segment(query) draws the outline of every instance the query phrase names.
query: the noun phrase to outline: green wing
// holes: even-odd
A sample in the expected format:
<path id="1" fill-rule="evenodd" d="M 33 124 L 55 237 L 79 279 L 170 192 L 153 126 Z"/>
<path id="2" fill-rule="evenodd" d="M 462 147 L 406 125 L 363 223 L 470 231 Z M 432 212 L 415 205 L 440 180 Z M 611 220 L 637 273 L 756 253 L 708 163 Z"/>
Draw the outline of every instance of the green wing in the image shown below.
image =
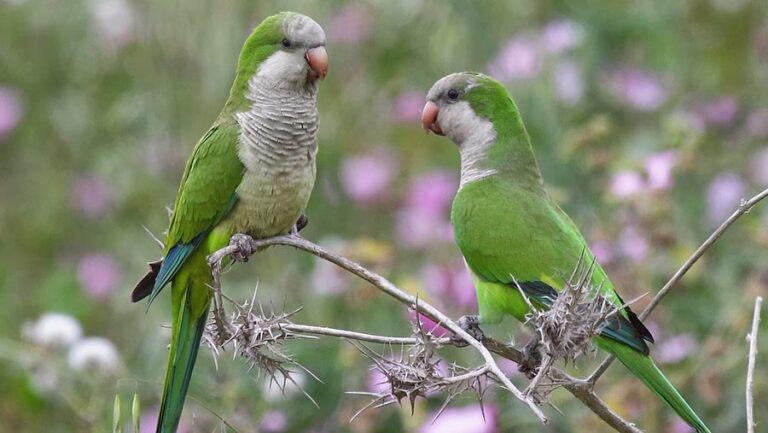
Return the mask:
<path id="1" fill-rule="evenodd" d="M 510 290 L 517 290 L 516 281 L 536 307 L 548 308 L 581 258 L 591 262 L 593 256 L 585 240 L 568 216 L 541 190 L 522 188 L 493 177 L 463 185 L 453 204 L 452 215 L 456 240 L 470 269 L 480 281 L 508 286 Z M 647 341 L 652 341 L 651 335 L 629 308 L 625 309 L 603 328 L 601 335 L 625 344 L 643 353 L 648 353 Z M 623 304 L 602 268 L 596 263 L 591 283 L 596 287 L 602 285 L 602 294 L 616 306 Z"/>
<path id="2" fill-rule="evenodd" d="M 169 230 L 165 245 L 165 255 L 149 299 L 150 304 L 165 285 L 173 279 L 189 256 L 193 253 L 211 230 L 229 213 L 236 201 L 236 190 L 242 179 L 244 168 L 237 154 L 237 146 L 239 126 L 232 120 L 227 122 L 217 122 L 199 141 L 187 163 L 176 200 Z"/>

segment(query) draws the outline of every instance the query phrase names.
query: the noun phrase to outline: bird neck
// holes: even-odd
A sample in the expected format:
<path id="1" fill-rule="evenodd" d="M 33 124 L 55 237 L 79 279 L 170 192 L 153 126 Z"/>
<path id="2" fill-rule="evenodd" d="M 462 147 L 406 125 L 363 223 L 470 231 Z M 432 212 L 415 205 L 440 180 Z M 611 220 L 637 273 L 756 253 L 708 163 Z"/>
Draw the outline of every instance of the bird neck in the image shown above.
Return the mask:
<path id="1" fill-rule="evenodd" d="M 477 128 L 475 133 L 467 137 L 459 146 L 461 150 L 461 186 L 473 181 L 492 176 L 502 180 L 507 180 L 519 186 L 534 190 L 543 189 L 543 183 L 537 162 L 534 155 L 527 132 L 515 109 L 515 116 L 506 116 L 508 121 L 500 125 L 493 124 L 488 120 L 482 128 Z"/>

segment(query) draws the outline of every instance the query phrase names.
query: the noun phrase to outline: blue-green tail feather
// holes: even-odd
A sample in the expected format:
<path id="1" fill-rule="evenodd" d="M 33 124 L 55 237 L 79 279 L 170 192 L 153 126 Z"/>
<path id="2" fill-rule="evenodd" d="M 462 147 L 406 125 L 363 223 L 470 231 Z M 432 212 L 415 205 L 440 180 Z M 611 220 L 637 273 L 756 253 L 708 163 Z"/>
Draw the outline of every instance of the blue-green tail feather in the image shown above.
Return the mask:
<path id="1" fill-rule="evenodd" d="M 178 426 L 203 333 L 207 320 L 207 309 L 199 316 L 195 318 L 190 306 L 188 292 L 184 297 L 183 305 L 180 309 L 179 314 L 172 338 L 172 349 L 169 356 L 165 382 L 156 431 L 160 433 L 175 433 Z"/>
<path id="2" fill-rule="evenodd" d="M 712 433 L 709 429 L 659 369 L 651 358 L 623 344 L 603 338 L 597 338 L 596 345 L 615 355 L 618 360 L 671 408 L 687 423 L 699 433 Z"/>

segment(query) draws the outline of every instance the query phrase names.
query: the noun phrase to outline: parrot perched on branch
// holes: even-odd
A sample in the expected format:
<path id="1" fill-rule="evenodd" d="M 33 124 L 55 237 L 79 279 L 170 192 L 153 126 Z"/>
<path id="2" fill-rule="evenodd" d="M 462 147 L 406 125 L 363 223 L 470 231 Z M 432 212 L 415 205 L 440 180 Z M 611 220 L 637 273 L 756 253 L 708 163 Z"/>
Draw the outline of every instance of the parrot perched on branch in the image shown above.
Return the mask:
<path id="1" fill-rule="evenodd" d="M 452 205 L 451 217 L 456 241 L 475 284 L 478 299 L 480 324 L 499 323 L 506 314 L 524 322 L 529 311 L 529 303 L 537 308 L 548 308 L 565 285 L 564 279 L 584 257 L 589 261 L 595 260 L 585 240 L 572 221 L 551 198 L 545 189 L 528 135 L 517 107 L 504 87 L 493 78 L 477 73 L 464 72 L 449 75 L 436 82 L 429 92 L 422 116 L 424 129 L 448 137 L 458 146 L 461 160 L 460 186 Z M 599 347 L 611 353 L 698 433 L 711 432 L 650 358 L 647 342 L 653 342 L 653 337 L 640 320 L 622 300 L 599 264 L 594 264 L 591 284 L 620 311 L 612 320 L 606 321 L 592 341 Z"/>
<path id="2" fill-rule="evenodd" d="M 240 53 L 235 79 L 224 107 L 213 124 L 196 145 L 186 165 L 175 203 L 161 262 L 150 263 L 151 271 L 136 285 L 131 298 L 135 302 L 147 297 L 150 304 L 169 282 L 172 287 L 172 333 L 167 370 L 157 427 L 157 433 L 174 433 L 178 425 L 212 298 L 212 273 L 206 261 L 207 255 L 227 245 L 233 234 L 241 233 L 260 238 L 284 234 L 291 230 L 303 214 L 315 182 L 318 121 L 316 102 L 318 80 L 326 76 L 328 63 L 324 30 L 308 16 L 290 12 L 284 12 L 267 18 L 256 27 L 247 39 Z"/>

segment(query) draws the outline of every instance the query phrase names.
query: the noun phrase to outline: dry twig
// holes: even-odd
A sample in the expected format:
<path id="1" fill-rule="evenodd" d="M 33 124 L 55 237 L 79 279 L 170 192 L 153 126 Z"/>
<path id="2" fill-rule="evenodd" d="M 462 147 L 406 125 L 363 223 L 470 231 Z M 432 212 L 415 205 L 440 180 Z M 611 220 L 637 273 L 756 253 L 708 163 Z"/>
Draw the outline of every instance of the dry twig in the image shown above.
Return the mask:
<path id="1" fill-rule="evenodd" d="M 754 418 L 754 398 L 753 394 L 754 374 L 755 361 L 757 353 L 757 335 L 763 298 L 759 296 L 756 298 L 751 330 L 747 337 L 749 344 L 749 350 L 747 376 L 746 389 L 746 401 L 747 433 L 754 433 L 756 425 Z"/>

